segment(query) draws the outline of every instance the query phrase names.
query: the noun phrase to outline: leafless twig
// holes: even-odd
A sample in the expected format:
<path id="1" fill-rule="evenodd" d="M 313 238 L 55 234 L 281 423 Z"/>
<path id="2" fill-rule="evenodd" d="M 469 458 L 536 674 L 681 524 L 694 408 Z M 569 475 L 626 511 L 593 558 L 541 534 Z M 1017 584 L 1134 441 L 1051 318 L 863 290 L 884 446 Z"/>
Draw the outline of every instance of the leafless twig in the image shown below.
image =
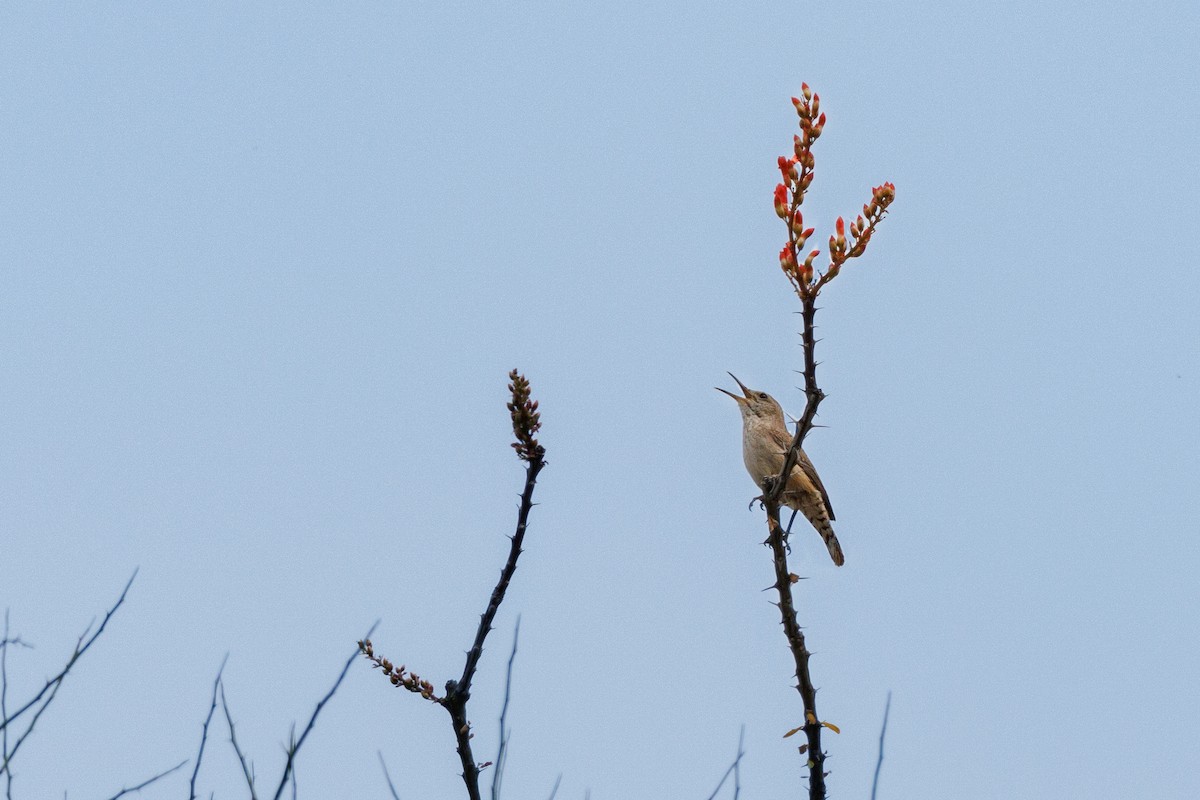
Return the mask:
<path id="1" fill-rule="evenodd" d="M 735 787 L 734 798 L 736 800 L 740 793 L 740 762 L 745 754 L 743 749 L 745 726 L 743 725 L 740 730 L 738 748 L 736 756 L 734 760 L 727 769 L 720 780 L 718 784 L 707 800 L 714 800 L 732 773 L 735 779 Z"/>
<path id="2" fill-rule="evenodd" d="M 80 636 L 66 664 L 55 677 L 48 680 L 39 692 L 12 715 L 5 713 L 0 721 L 0 728 L 3 732 L 4 749 L 0 756 L 0 773 L 5 773 L 7 790 L 11 794 L 11 763 L 17 752 L 34 730 L 40 718 L 53 702 L 61 685 L 76 663 L 105 630 L 108 622 L 125 601 L 128 591 L 137 575 L 135 570 L 114 605 L 109 608 L 99 626 L 93 632 L 91 623 Z M 8 726 L 30 710 L 34 710 L 24 730 L 9 748 Z"/>
<path id="3" fill-rule="evenodd" d="M 274 796 L 274 800 L 279 800 L 293 773 L 295 757 L 314 727 L 317 718 L 323 708 L 334 695 L 343 681 L 351 666 L 360 654 L 357 648 L 346 661 L 340 674 L 335 683 L 327 693 L 317 704 L 308 722 L 298 740 L 292 739 L 287 750 L 287 758 L 282 778 Z M 377 620 L 371 627 L 364 639 L 368 639 L 379 624 Z"/>
<path id="4" fill-rule="evenodd" d="M 238 759 L 251 796 L 251 800 L 257 800 L 255 785 L 255 777 L 252 764 L 249 764 L 236 739 L 235 727 L 225 695 L 223 682 L 218 682 L 222 706 L 227 722 L 231 744 Z"/>
<path id="5" fill-rule="evenodd" d="M 185 760 L 175 766 L 152 777 L 135 786 L 121 789 L 118 793 L 110 797 L 108 800 L 117 800 L 127 794 L 139 792 L 162 778 L 167 776 L 177 771 L 186 765 L 189 761 Z"/>
<path id="6" fill-rule="evenodd" d="M 108 622 L 125 601 L 127 593 L 138 573 L 135 569 L 115 604 L 107 611 L 99 627 L 92 633 L 90 624 L 80 637 L 71 656 L 60 672 L 52 678 L 48 679 L 42 689 L 32 698 L 14 713 L 0 721 L 0 727 L 5 729 L 24 714 L 39 703 L 47 693 L 56 691 L 74 665 L 99 637 L 105 629 Z"/>
<path id="7" fill-rule="evenodd" d="M 19 642 L 19 639 L 10 639 L 10 621 L 9 610 L 6 609 L 4 619 L 4 629 L 3 636 L 0 640 L 0 720 L 7 722 L 7 660 L 8 646 L 12 643 Z M 0 756 L 7 762 L 8 754 L 8 733 L 6 725 L 0 733 Z M 10 770 L 5 769 L 6 783 L 6 800 L 12 800 L 12 775 Z"/>
<path id="8" fill-rule="evenodd" d="M 213 685 L 210 707 L 202 728 L 202 736 L 194 768 L 189 785 L 189 800 L 196 800 L 196 782 L 203 758 L 210 724 L 216 708 L 218 690 L 220 686 L 224 667 L 229 659 L 227 653 L 220 666 Z"/>
<path id="9" fill-rule="evenodd" d="M 745 725 L 743 725 L 740 730 L 739 739 L 738 753 L 733 765 L 734 769 L 734 774 L 735 788 L 733 800 L 737 800 L 740 796 L 740 762 L 744 754 L 743 746 Z"/>
<path id="10" fill-rule="evenodd" d="M 393 783 L 385 761 L 381 751 L 376 751 L 391 795 L 394 800 L 400 800 L 400 799 Z"/>
<path id="11" fill-rule="evenodd" d="M 884 756 L 884 743 L 890 709 L 891 691 L 889 691 L 887 697 L 882 725 L 879 740 L 878 756 L 873 779 L 871 796 L 871 800 L 875 800 L 876 796 L 879 778 Z"/>
<path id="12" fill-rule="evenodd" d="M 499 745 L 493 773 L 492 788 L 492 800 L 499 800 L 508 747 L 509 733 L 506 727 L 506 717 L 510 699 L 513 667 L 518 646 L 520 623 L 520 616 L 518 615 L 514 630 L 513 643 L 506 670 L 505 692 L 499 722 Z"/>

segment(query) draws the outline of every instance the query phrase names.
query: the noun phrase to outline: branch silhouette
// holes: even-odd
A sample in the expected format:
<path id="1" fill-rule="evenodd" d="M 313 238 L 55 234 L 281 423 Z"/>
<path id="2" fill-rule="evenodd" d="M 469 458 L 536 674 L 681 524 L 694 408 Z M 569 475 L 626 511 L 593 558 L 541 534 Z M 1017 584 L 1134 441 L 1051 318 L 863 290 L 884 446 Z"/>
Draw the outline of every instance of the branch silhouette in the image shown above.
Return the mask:
<path id="1" fill-rule="evenodd" d="M 12 714 L 7 712 L 7 692 L 8 688 L 7 659 L 8 648 L 13 645 L 29 646 L 18 638 L 10 639 L 8 633 L 8 614 L 5 615 L 5 633 L 0 643 L 0 746 L 0 774 L 5 775 L 6 797 L 11 800 L 13 776 L 11 766 L 16 754 L 34 731 L 38 722 L 54 701 L 61 686 L 76 664 L 104 632 L 110 620 L 122 606 L 138 573 L 135 569 L 117 600 L 106 612 L 98 627 L 93 631 L 94 619 L 77 639 L 71 655 L 60 671 L 53 677 L 47 680 L 39 691 Z M 23 731 L 14 737 L 10 736 L 9 726 L 28 713 L 32 712 Z M 181 768 L 182 764 L 167 772 Z"/>
<path id="2" fill-rule="evenodd" d="M 470 800 L 480 800 L 479 775 L 491 762 L 477 763 L 472 748 L 472 728 L 467 715 L 467 705 L 471 695 L 471 685 L 483 653 L 485 642 L 517 567 L 534 502 L 533 496 L 538 476 L 545 465 L 545 449 L 535 437 L 541 425 L 537 401 L 532 400 L 530 385 L 527 379 L 515 369 L 509 373 L 511 398 L 507 406 L 511 417 L 514 440 L 512 445 L 520 459 L 526 463 L 526 476 L 519 506 L 515 532 L 511 537 L 508 557 L 482 615 L 460 677 L 446 681 L 444 696 L 436 696 L 432 684 L 401 665 L 397 667 L 389 660 L 375 654 L 373 643 L 367 638 L 358 642 L 362 654 L 378 667 L 394 686 L 404 688 L 444 707 L 449 713 L 463 772 L 462 777 Z M 494 792 L 498 791 L 500 782 L 495 782 Z"/>
<path id="3" fill-rule="evenodd" d="M 884 744 L 890 708 L 891 694 L 889 690 L 887 698 L 879 739 L 878 756 L 873 778 L 871 796 L 871 800 L 876 800 L 879 778 L 884 757 Z"/>

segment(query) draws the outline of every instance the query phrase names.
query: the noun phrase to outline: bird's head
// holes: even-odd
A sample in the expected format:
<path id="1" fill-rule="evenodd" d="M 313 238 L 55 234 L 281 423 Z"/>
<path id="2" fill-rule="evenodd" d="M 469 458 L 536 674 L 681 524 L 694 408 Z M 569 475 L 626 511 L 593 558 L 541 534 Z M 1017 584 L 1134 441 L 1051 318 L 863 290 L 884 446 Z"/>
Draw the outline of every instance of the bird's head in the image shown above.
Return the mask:
<path id="1" fill-rule="evenodd" d="M 719 387 L 714 387 L 718 390 L 733 398 L 737 403 L 743 417 L 747 419 L 758 418 L 769 421 L 775 419 L 782 423 L 784 419 L 783 410 L 777 401 L 767 393 L 750 389 L 731 373 L 728 373 L 738 385 L 743 394 L 740 396 Z"/>

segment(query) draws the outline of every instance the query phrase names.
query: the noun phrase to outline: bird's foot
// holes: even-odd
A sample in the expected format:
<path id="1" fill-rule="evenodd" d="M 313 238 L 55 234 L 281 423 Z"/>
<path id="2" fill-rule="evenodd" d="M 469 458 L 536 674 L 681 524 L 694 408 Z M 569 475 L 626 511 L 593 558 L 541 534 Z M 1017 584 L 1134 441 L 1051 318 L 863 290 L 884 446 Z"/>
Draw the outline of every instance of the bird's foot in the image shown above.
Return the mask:
<path id="1" fill-rule="evenodd" d="M 788 535 L 784 532 L 782 539 L 786 554 L 790 555 L 792 551 L 789 540 Z M 771 537 L 769 536 L 761 543 L 765 546 L 770 547 L 772 543 Z"/>

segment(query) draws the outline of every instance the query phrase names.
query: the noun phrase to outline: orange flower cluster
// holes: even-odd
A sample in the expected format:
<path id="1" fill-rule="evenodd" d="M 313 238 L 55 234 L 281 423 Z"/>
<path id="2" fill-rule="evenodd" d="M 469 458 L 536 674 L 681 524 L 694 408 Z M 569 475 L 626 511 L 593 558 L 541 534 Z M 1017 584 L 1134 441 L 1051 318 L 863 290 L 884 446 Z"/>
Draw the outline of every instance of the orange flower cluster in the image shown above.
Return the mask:
<path id="1" fill-rule="evenodd" d="M 813 261 L 820 251 L 813 251 L 801 265 L 798 255 L 814 232 L 814 228 L 805 228 L 800 206 L 814 176 L 815 161 L 811 148 L 822 132 L 826 121 L 825 113 L 820 112 L 820 99 L 805 82 L 802 86 L 801 97 L 793 97 L 792 102 L 799 119 L 800 135 L 794 136 L 792 156 L 779 156 L 778 165 L 783 181 L 775 187 L 774 200 L 776 214 L 788 224 L 789 240 L 780 253 L 781 267 L 798 292 L 804 293 L 813 280 Z"/>
<path id="2" fill-rule="evenodd" d="M 844 220 L 839 216 L 836 225 L 836 236 L 830 236 L 829 247 L 831 262 L 826 275 L 829 280 L 836 275 L 845 261 L 863 254 L 876 227 L 886 213 L 888 207 L 895 198 L 895 188 L 893 183 L 885 183 L 872 189 L 872 200 L 863 206 L 863 211 L 850 226 L 850 238 L 854 240 L 853 246 L 847 241 Z"/>
<path id="3" fill-rule="evenodd" d="M 779 156 L 778 165 L 783 181 L 775 187 L 773 200 L 776 213 L 788 225 L 788 243 L 779 251 L 780 266 L 802 300 L 814 295 L 830 280 L 837 275 L 845 261 L 863 254 L 877 224 L 882 220 L 895 196 L 895 186 L 887 182 L 873 189 L 871 201 L 863 206 L 863 213 L 851 223 L 848 240 L 844 218 L 838 218 L 835 232 L 829 239 L 830 264 L 824 274 L 815 273 L 814 262 L 821 250 L 813 249 L 801 263 L 799 255 L 814 232 L 814 228 L 805 228 L 800 206 L 813 179 L 815 164 L 812 147 L 823 131 L 827 117 L 820 109 L 820 99 L 807 84 L 802 84 L 801 97 L 793 97 L 792 102 L 799 119 L 800 135 L 794 136 L 793 156 Z"/>

